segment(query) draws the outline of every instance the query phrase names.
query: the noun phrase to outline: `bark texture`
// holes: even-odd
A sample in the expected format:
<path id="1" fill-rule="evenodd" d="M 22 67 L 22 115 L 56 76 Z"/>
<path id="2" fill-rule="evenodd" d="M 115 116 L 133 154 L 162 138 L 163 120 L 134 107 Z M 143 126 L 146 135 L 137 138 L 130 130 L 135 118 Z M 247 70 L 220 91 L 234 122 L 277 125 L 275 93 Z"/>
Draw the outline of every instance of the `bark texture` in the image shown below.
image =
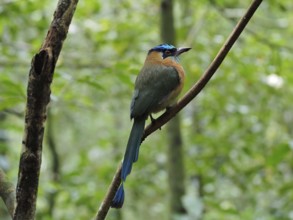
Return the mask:
<path id="1" fill-rule="evenodd" d="M 50 100 L 50 86 L 52 82 L 55 66 L 68 31 L 78 0 L 59 0 L 54 16 L 46 37 L 38 53 L 33 58 L 31 64 L 31 68 L 29 72 L 29 77 L 27 91 L 27 100 L 25 118 L 25 124 L 24 135 L 22 143 L 22 152 L 20 158 L 18 180 L 16 191 L 16 207 L 13 220 L 30 220 L 35 218 L 36 202 L 38 187 L 42 153 L 42 146 L 44 130 L 44 125 L 47 115 L 47 106 Z"/>

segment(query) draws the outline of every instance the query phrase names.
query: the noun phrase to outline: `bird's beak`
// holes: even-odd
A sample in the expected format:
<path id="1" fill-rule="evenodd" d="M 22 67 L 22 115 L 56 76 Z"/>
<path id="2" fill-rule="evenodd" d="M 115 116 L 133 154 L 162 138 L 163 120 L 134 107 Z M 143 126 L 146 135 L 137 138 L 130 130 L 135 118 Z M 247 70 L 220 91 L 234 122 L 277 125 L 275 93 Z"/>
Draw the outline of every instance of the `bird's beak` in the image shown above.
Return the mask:
<path id="1" fill-rule="evenodd" d="M 189 51 L 191 48 L 178 48 L 178 50 L 176 52 L 175 56 L 178 56 L 185 52 Z"/>

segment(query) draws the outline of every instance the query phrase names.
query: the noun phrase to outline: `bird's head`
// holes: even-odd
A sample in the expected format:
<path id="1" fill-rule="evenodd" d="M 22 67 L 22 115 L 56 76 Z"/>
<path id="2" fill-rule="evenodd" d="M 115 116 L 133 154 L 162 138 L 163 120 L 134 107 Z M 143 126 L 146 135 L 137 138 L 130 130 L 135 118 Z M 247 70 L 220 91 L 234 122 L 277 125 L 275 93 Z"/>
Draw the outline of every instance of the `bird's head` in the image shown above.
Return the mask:
<path id="1" fill-rule="evenodd" d="M 179 56 L 180 55 L 185 52 L 189 51 L 192 48 L 176 48 L 175 46 L 168 44 L 161 44 L 157 46 L 156 46 L 149 50 L 148 55 L 155 53 L 160 54 L 162 59 L 169 58 L 167 57 L 173 58 L 177 60 Z"/>

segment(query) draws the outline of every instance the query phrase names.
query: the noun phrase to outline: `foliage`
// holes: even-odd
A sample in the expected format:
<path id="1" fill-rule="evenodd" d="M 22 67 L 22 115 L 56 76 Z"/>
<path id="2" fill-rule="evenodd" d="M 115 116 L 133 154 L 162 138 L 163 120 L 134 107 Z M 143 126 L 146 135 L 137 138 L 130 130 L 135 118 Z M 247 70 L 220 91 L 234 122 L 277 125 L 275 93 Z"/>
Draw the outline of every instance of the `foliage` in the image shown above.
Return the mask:
<path id="1" fill-rule="evenodd" d="M 190 180 L 186 182 L 188 190 L 184 200 L 192 220 L 197 210 L 204 207 L 203 219 L 293 219 L 292 169 L 293 123 L 291 108 L 293 78 L 291 72 L 293 68 L 292 59 L 293 47 L 289 44 L 293 30 L 291 26 L 293 4 L 290 0 L 263 2 L 252 21 L 211 82 L 191 105 L 182 112 L 182 133 L 184 137 L 186 175 Z M 129 118 L 129 104 L 135 77 L 143 63 L 147 49 L 159 43 L 159 5 L 149 0 L 139 1 L 123 0 L 124 1 L 80 1 L 57 67 L 53 83 L 50 109 L 53 134 L 61 164 L 57 180 L 52 170 L 52 158 L 48 142 L 44 142 L 44 152 L 38 199 L 38 219 L 89 219 L 95 214 L 123 154 L 131 125 Z M 22 134 L 27 78 L 31 58 L 40 46 L 52 17 L 56 2 L 47 0 L 39 1 L 6 1 L 0 2 L 0 92 L 1 130 L 0 153 L 0 166 L 5 169 L 10 179 L 16 182 Z M 249 3 L 248 1 L 230 0 L 190 1 L 175 2 L 175 10 L 178 45 L 192 46 L 193 50 L 183 56 L 181 61 L 187 73 L 185 92 L 207 67 Z M 128 197 L 121 212 L 125 219 L 167 219 L 168 195 L 166 179 L 165 128 L 143 142 L 139 160 L 135 165 L 126 188 Z M 122 216 L 113 209 L 108 219 L 118 219 Z M 55 206 L 50 214 L 50 198 L 54 194 Z M 7 214 L 1 203 L 0 217 L 4 219 Z M 201 181 L 200 193 L 195 182 L 198 177 Z"/>

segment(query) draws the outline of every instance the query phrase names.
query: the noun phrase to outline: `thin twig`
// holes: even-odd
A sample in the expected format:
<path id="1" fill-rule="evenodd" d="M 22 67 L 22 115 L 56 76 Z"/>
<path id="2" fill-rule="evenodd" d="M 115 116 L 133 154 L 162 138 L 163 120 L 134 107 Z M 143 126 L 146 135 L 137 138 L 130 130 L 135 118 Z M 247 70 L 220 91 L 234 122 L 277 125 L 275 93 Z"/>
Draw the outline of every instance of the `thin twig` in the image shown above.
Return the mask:
<path id="1" fill-rule="evenodd" d="M 121 174 L 121 163 L 118 167 L 116 172 L 114 176 L 111 184 L 107 192 L 107 194 L 105 198 L 109 198 L 108 199 L 104 199 L 98 211 L 96 218 L 97 220 L 104 219 L 105 219 L 106 216 L 110 207 L 112 199 L 114 198 L 115 194 L 118 189 L 121 182 L 120 176 Z"/>
<path id="2" fill-rule="evenodd" d="M 259 6 L 263 0 L 254 0 L 240 20 L 226 41 L 208 68 L 203 75 L 198 81 L 184 96 L 178 103 L 159 117 L 156 122 L 151 124 L 146 127 L 142 141 L 148 136 L 152 133 L 160 128 L 165 124 L 181 110 L 192 100 L 197 96 L 209 81 L 221 64 L 236 41 L 252 17 Z M 117 190 L 117 186 L 121 183 L 120 175 L 119 174 L 121 171 L 121 166 L 119 166 L 109 188 L 108 192 L 103 201 L 96 216 L 95 220 L 104 220 L 106 217 L 112 200 Z"/>
<path id="3" fill-rule="evenodd" d="M 54 121 L 53 120 L 51 107 L 49 107 L 47 113 L 48 117 L 47 122 L 47 131 L 46 140 L 49 151 L 51 155 L 52 164 L 50 170 L 51 168 L 51 175 L 50 179 L 53 184 L 58 184 L 60 181 L 60 160 L 57 149 L 57 145 L 55 141 L 54 135 L 53 128 Z M 56 201 L 55 201 L 58 194 L 58 190 L 50 190 L 52 191 L 48 192 L 47 198 L 48 202 L 48 211 L 51 217 L 53 214 L 55 206 Z"/>

